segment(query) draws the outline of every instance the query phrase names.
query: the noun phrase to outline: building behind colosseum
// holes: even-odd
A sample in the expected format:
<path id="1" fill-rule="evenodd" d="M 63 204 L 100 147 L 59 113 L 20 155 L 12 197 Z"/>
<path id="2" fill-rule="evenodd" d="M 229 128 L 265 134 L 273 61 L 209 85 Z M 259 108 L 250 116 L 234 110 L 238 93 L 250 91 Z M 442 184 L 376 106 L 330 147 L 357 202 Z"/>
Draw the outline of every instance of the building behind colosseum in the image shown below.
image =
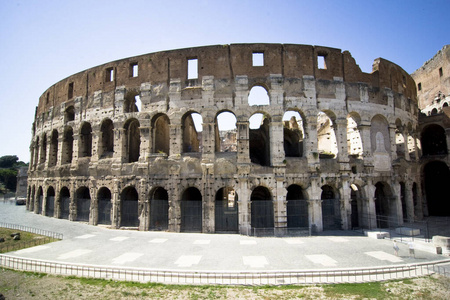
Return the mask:
<path id="1" fill-rule="evenodd" d="M 227 232 L 251 234 L 267 231 L 282 234 L 310 228 L 318 230 L 383 227 L 423 218 L 426 207 L 421 180 L 417 91 L 415 82 L 400 66 L 381 58 L 375 59 L 372 73 L 363 73 L 349 52 L 327 47 L 286 44 L 230 44 L 158 52 L 115 61 L 80 72 L 58 82 L 46 90 L 40 98 L 34 122 L 28 183 L 27 208 L 43 215 L 122 228 L 138 228 L 142 230 L 166 230 L 176 232 Z"/>

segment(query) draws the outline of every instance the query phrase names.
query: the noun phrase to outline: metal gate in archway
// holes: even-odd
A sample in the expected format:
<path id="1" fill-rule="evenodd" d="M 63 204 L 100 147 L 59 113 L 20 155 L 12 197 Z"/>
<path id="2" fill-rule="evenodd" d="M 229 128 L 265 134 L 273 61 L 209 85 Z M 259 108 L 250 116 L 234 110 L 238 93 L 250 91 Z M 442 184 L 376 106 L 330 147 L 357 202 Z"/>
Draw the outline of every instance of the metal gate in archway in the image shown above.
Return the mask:
<path id="1" fill-rule="evenodd" d="M 251 228 L 274 228 L 273 200 L 252 200 L 251 205 Z"/>
<path id="2" fill-rule="evenodd" d="M 107 198 L 101 198 L 99 199 L 98 200 L 98 224 L 103 224 L 110 225 L 111 223 L 111 209 L 112 205 L 111 203 L 111 199 Z"/>
<path id="3" fill-rule="evenodd" d="M 287 205 L 287 228 L 308 228 L 309 224 L 308 201 L 304 199 L 295 199 L 293 200 L 288 200 Z"/>
<path id="4" fill-rule="evenodd" d="M 202 200 L 180 200 L 181 216 L 181 226 L 180 230 L 183 232 L 202 232 Z"/>
<path id="5" fill-rule="evenodd" d="M 50 216 L 50 217 L 54 216 L 54 211 L 55 197 L 53 196 L 47 196 L 46 207 L 46 213 L 45 211 L 46 216 Z"/>
<path id="6" fill-rule="evenodd" d="M 70 211 L 70 197 L 61 197 L 60 209 L 61 211 L 61 218 L 64 219 L 69 219 Z"/>
<path id="7" fill-rule="evenodd" d="M 121 226 L 130 227 L 138 227 L 139 225 L 138 210 L 138 200 L 136 199 L 124 199 L 123 201 L 122 199 L 121 214 Z"/>
<path id="8" fill-rule="evenodd" d="M 81 199 L 77 199 L 77 221 L 88 222 L 89 222 L 90 206 L 91 199 L 89 198 L 79 198 Z"/>
<path id="9" fill-rule="evenodd" d="M 215 232 L 239 232 L 238 223 L 238 206 L 233 200 L 233 205 L 229 205 L 229 201 L 225 200 L 216 200 L 215 205 Z"/>
<path id="10" fill-rule="evenodd" d="M 168 213 L 169 207 L 168 200 L 158 200 L 152 199 L 150 202 L 150 229 L 153 230 L 167 230 L 168 228 Z"/>
<path id="11" fill-rule="evenodd" d="M 40 214 L 42 213 L 43 201 L 43 195 L 39 195 L 38 202 L 38 208 L 37 213 Z"/>
<path id="12" fill-rule="evenodd" d="M 322 202 L 322 214 L 323 230 L 334 230 L 341 229 L 340 203 L 340 199 L 323 199 Z"/>

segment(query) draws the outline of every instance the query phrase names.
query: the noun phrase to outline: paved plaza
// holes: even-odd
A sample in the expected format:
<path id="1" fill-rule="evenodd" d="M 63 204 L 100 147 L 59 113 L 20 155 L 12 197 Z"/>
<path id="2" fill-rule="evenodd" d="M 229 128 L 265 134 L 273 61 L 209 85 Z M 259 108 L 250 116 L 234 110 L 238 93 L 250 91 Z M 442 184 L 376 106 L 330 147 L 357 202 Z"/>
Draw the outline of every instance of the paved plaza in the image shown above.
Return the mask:
<path id="1" fill-rule="evenodd" d="M 395 256 L 391 239 L 380 240 L 372 239 L 351 231 L 335 231 L 323 232 L 320 236 L 296 238 L 259 238 L 230 234 L 171 233 L 167 232 L 144 232 L 128 230 L 117 230 L 70 221 L 46 217 L 26 211 L 24 206 L 16 206 L 12 204 L 0 202 L 0 222 L 16 224 L 62 233 L 65 238 L 61 241 L 8 253 L 10 256 L 48 261 L 98 266 L 139 268 L 155 270 L 204 271 L 286 271 L 359 268 L 413 264 L 443 260 L 448 257 L 417 250 L 414 258 L 410 258 L 407 245 L 399 242 L 399 256 Z"/>

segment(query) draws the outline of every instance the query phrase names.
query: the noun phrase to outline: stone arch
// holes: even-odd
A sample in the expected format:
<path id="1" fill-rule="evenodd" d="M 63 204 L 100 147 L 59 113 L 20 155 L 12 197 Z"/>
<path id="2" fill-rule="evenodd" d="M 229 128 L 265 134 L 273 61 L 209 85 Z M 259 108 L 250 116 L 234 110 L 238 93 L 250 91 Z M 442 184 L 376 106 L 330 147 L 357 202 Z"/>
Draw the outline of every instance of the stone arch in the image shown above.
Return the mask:
<path id="1" fill-rule="evenodd" d="M 153 147 L 153 153 L 164 153 L 169 156 L 170 152 L 170 121 L 166 114 L 158 114 L 153 118 L 152 123 Z"/>
<path id="2" fill-rule="evenodd" d="M 304 125 L 304 118 L 301 113 L 297 110 L 289 109 L 284 113 L 283 118 L 283 142 L 285 157 L 303 157 L 303 141 L 305 136 Z"/>
<path id="3" fill-rule="evenodd" d="M 336 127 L 335 123 L 336 117 L 334 113 L 328 110 L 326 111 L 319 111 L 317 118 L 317 124 L 318 150 L 320 158 L 333 158 L 337 157 L 338 151 L 336 135 Z"/>
<path id="4" fill-rule="evenodd" d="M 35 212 L 38 214 L 40 214 L 42 213 L 43 205 L 43 189 L 40 185 L 37 191 L 37 197 L 36 208 Z"/>
<path id="5" fill-rule="evenodd" d="M 251 227 L 254 229 L 269 229 L 274 227 L 274 212 L 272 195 L 268 188 L 262 186 L 258 186 L 252 190 L 250 201 L 251 199 Z M 257 234 L 257 232 L 254 233 Z"/>
<path id="6" fill-rule="evenodd" d="M 79 156 L 80 158 L 85 157 L 91 157 L 92 153 L 92 128 L 90 123 L 88 122 L 83 122 L 80 130 L 79 141 Z"/>
<path id="7" fill-rule="evenodd" d="M 63 219 L 69 219 L 70 213 L 70 203 L 71 201 L 70 192 L 68 188 L 64 186 L 64 187 L 61 188 L 59 196 L 59 202 L 60 202 L 59 206 L 60 212 L 60 218 Z"/>
<path id="8" fill-rule="evenodd" d="M 250 117 L 250 126 L 249 133 L 250 137 L 249 141 L 250 145 L 250 159 L 252 163 L 259 164 L 263 166 L 270 166 L 271 162 L 270 157 L 270 117 L 265 114 L 257 112 Z M 251 122 L 252 117 L 258 114 L 262 115 L 262 120 L 260 124 L 259 128 L 252 129 Z"/>
<path id="9" fill-rule="evenodd" d="M 91 199 L 89 188 L 85 186 L 81 186 L 83 187 L 78 188 L 76 192 L 76 221 L 89 222 L 90 213 Z"/>
<path id="10" fill-rule="evenodd" d="M 197 188 L 193 187 L 187 187 L 182 194 L 181 203 L 181 224 L 180 230 L 183 232 L 202 232 L 202 197 L 201 193 Z"/>
<path id="11" fill-rule="evenodd" d="M 390 226 L 392 222 L 396 222 L 391 217 L 395 216 L 396 212 L 395 202 L 395 198 L 393 196 L 392 190 L 389 184 L 385 182 L 377 182 L 375 185 L 375 193 L 374 197 L 376 213 L 377 223 L 377 228 L 386 228 Z"/>
<path id="12" fill-rule="evenodd" d="M 150 230 L 167 230 L 169 222 L 169 199 L 167 190 L 161 187 L 156 187 L 151 191 L 150 198 Z"/>
<path id="13" fill-rule="evenodd" d="M 340 206 L 340 202 L 337 191 L 333 187 L 329 185 L 325 185 L 321 187 L 322 190 L 321 194 L 322 206 L 322 222 L 324 230 L 330 230 L 341 229 L 341 221 Z"/>
<path id="14" fill-rule="evenodd" d="M 55 200 L 55 191 L 53 187 L 51 186 L 49 187 L 48 187 L 46 195 L 45 215 L 48 216 L 52 217 L 54 216 Z"/>
<path id="15" fill-rule="evenodd" d="M 348 154 L 362 159 L 363 151 L 364 151 L 362 141 L 361 134 L 359 128 L 361 124 L 361 119 L 360 115 L 356 112 L 352 112 L 347 115 L 347 140 Z"/>
<path id="16" fill-rule="evenodd" d="M 426 164 L 423 169 L 424 186 L 425 188 L 427 205 L 428 209 L 428 214 L 431 216 L 450 216 L 450 201 L 448 197 L 448 185 L 450 181 L 450 171 L 448 166 L 445 162 L 439 161 L 431 161 Z"/>
<path id="17" fill-rule="evenodd" d="M 183 116 L 182 121 L 183 146 L 183 152 L 187 153 L 192 152 L 201 152 L 202 141 L 201 137 L 202 129 L 202 125 L 197 123 L 202 123 L 202 118 L 200 114 L 196 112 L 190 111 Z"/>
<path id="18" fill-rule="evenodd" d="M 105 158 L 110 158 L 113 156 L 114 150 L 114 125 L 111 119 L 107 118 L 102 121 L 100 128 L 100 132 L 99 151 L 98 149 L 100 159 Z"/>
<path id="19" fill-rule="evenodd" d="M 140 124 L 138 120 L 134 118 L 127 120 L 124 126 L 125 132 L 126 153 L 126 157 L 125 161 L 129 163 L 136 162 L 139 160 L 140 154 Z"/>
<path id="20" fill-rule="evenodd" d="M 57 164 L 58 154 L 58 139 L 59 135 L 57 130 L 55 128 L 52 132 L 51 137 L 51 141 L 49 153 L 49 167 L 52 167 L 56 165 Z"/>
<path id="21" fill-rule="evenodd" d="M 110 190 L 106 187 L 102 187 L 98 190 L 97 194 L 98 208 L 97 215 L 98 213 L 97 222 L 99 224 L 111 225 L 111 216 L 112 204 L 111 199 L 112 201 L 112 195 Z"/>
<path id="22" fill-rule="evenodd" d="M 140 103 L 140 98 L 139 91 L 138 91 L 134 89 L 131 89 L 126 92 L 125 97 L 123 110 L 125 114 L 126 113 L 139 112 L 141 104 Z"/>
<path id="23" fill-rule="evenodd" d="M 308 227 L 309 225 L 308 201 L 305 197 L 304 192 L 302 187 L 296 184 L 291 184 L 287 189 L 287 194 L 286 198 L 287 202 L 287 228 L 297 228 Z"/>
<path id="24" fill-rule="evenodd" d="M 252 87 L 249 92 L 248 98 L 248 102 L 249 106 L 262 105 L 270 105 L 270 99 L 268 91 L 269 89 L 266 87 L 262 85 L 257 84 Z"/>
<path id="25" fill-rule="evenodd" d="M 233 232 L 235 233 L 239 231 L 238 216 L 238 196 L 235 190 L 231 187 L 222 187 L 216 192 L 215 199 L 215 232 Z"/>
<path id="26" fill-rule="evenodd" d="M 73 134 L 73 130 L 71 126 L 65 128 L 63 135 L 62 155 L 61 159 L 61 163 L 64 164 L 69 164 L 72 162 L 73 154 L 73 140 L 74 142 Z"/>
<path id="27" fill-rule="evenodd" d="M 423 156 L 436 155 L 444 155 L 448 153 L 447 146 L 446 136 L 444 128 L 441 126 L 436 124 L 432 124 L 425 127 L 422 131 L 421 136 L 421 140 L 422 150 Z"/>
<path id="28" fill-rule="evenodd" d="M 45 132 L 42 136 L 40 152 L 39 151 L 40 155 L 39 163 L 41 164 L 45 163 L 46 159 L 47 151 L 47 135 Z"/>
<path id="29" fill-rule="evenodd" d="M 226 111 L 221 111 L 216 115 L 215 120 L 214 132 L 215 134 L 215 152 L 237 152 L 237 119 L 234 113 L 224 110 Z"/>
<path id="30" fill-rule="evenodd" d="M 121 191 L 120 198 L 120 227 L 139 227 L 139 220 L 138 203 L 139 198 L 137 190 L 134 186 L 128 186 Z"/>

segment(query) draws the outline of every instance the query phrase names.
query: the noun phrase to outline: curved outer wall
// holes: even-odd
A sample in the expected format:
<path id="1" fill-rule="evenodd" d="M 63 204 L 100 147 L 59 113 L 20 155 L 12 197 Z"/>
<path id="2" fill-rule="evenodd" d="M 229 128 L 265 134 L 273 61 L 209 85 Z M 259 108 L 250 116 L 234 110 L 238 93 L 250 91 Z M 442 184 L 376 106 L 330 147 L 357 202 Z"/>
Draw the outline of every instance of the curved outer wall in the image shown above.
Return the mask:
<path id="1" fill-rule="evenodd" d="M 274 228 L 275 232 L 283 233 L 290 228 L 313 226 L 319 231 L 326 229 L 350 229 L 354 227 L 383 227 L 376 217 L 385 216 L 398 224 L 422 217 L 422 203 L 417 161 L 421 154 L 417 142 L 418 111 L 415 82 L 402 68 L 381 58 L 375 60 L 372 74 L 362 72 L 349 52 L 327 47 L 281 44 L 233 44 L 201 47 L 152 53 L 112 62 L 77 73 L 53 85 L 40 97 L 34 122 L 28 183 L 27 208 L 37 213 L 83 221 L 96 225 L 101 221 L 100 211 L 106 214 L 106 223 L 114 227 L 137 227 L 141 230 L 158 229 L 211 232 L 219 231 L 219 222 L 229 221 L 218 208 L 221 188 L 237 194 L 236 202 L 224 206 L 236 215 L 237 229 L 229 227 L 231 231 L 247 233 L 256 228 Z M 235 148 L 228 152 L 220 152 L 216 116 L 225 110 L 236 116 Z M 282 118 L 286 111 L 298 112 L 302 121 L 300 154 L 291 156 L 286 155 L 287 123 Z M 262 86 L 268 93 L 270 105 L 249 105 L 248 100 L 254 86 Z M 266 119 L 258 139 L 249 127 L 249 118 L 255 113 L 263 113 Z M 201 114 L 203 131 L 196 133 L 190 112 Z M 267 159 L 263 162 L 252 158 L 253 152 L 259 153 L 262 139 Z M 199 66 L 192 78 L 188 78 L 188 61 L 194 59 Z M 263 66 L 252 66 L 253 52 L 263 56 Z M 293 208 L 292 203 L 301 199 L 305 205 L 303 210 Z M 334 152 L 328 154 L 326 137 L 333 135 L 335 142 L 327 142 Z M 189 211 L 187 203 L 198 203 L 196 212 Z M 352 141 L 355 137 L 359 142 L 359 150 L 352 150 Z M 106 197 L 109 206 L 100 208 L 100 200 Z M 256 223 L 260 213 L 266 216 L 265 222 Z M 257 207 L 257 203 L 269 203 L 265 210 Z M 152 200 L 164 200 L 166 206 L 159 206 Z M 141 105 L 135 106 L 134 101 L 140 98 Z M 332 199 L 332 208 L 325 205 Z M 296 223 L 295 218 L 306 219 Z M 350 126 L 352 119 L 357 126 Z"/>

